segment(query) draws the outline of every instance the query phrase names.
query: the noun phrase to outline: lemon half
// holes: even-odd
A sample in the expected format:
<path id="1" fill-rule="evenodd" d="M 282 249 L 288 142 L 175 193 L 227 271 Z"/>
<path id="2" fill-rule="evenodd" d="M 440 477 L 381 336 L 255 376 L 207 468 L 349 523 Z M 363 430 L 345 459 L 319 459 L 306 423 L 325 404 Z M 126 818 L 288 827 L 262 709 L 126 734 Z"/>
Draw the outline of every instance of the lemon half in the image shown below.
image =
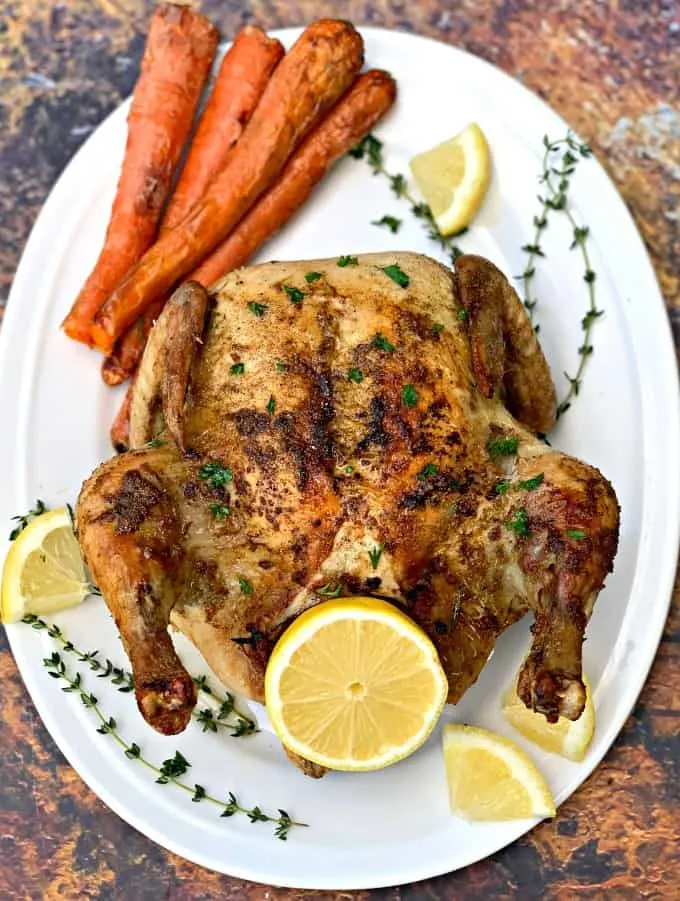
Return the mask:
<path id="1" fill-rule="evenodd" d="M 46 615 L 81 603 L 91 590 L 77 540 L 73 532 L 70 514 L 65 507 L 44 513 L 32 520 L 13 542 L 6 557 L 2 577 L 0 608 L 2 623 L 18 622 L 26 614 Z"/>
<path id="2" fill-rule="evenodd" d="M 482 130 L 476 123 L 472 123 L 456 136 L 412 158 L 410 165 L 413 175 L 429 207 L 438 229 L 444 235 L 454 234 L 468 225 L 480 209 L 489 185 L 491 173 L 491 160 L 488 144 Z"/>
<path id="3" fill-rule="evenodd" d="M 593 737 L 595 726 L 595 712 L 589 683 L 584 675 L 583 679 L 586 690 L 586 704 L 583 712 L 578 720 L 573 721 L 560 717 L 557 723 L 548 723 L 544 716 L 527 708 L 517 695 L 516 682 L 505 698 L 503 704 L 503 713 L 510 724 L 526 738 L 545 750 L 578 762 L 583 760 Z"/>
<path id="4" fill-rule="evenodd" d="M 303 613 L 280 638 L 273 651 L 266 670 L 265 691 L 267 710 L 274 729 L 285 747 L 315 763 L 336 770 L 374 770 L 388 766 L 412 753 L 425 741 L 436 724 L 448 693 L 448 684 L 433 643 L 413 621 L 393 605 L 377 599 L 356 597 L 325 602 Z"/>
<path id="5" fill-rule="evenodd" d="M 524 751 L 510 740 L 484 729 L 465 725 L 446 725 L 443 730 L 443 746 L 451 809 L 454 814 L 472 821 L 494 821 L 555 816 L 555 804 L 545 779 Z"/>

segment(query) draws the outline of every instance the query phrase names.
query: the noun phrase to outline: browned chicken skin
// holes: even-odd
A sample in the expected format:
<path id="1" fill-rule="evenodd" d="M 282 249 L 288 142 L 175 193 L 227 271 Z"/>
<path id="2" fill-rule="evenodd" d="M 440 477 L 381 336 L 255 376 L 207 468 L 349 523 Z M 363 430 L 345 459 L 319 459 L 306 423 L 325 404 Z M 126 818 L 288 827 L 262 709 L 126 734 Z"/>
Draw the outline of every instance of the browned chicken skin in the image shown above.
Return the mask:
<path id="1" fill-rule="evenodd" d="M 275 640 L 298 613 L 333 593 L 378 595 L 403 606 L 434 640 L 449 680 L 449 700 L 454 704 L 476 680 L 501 632 L 527 612 L 534 611 L 533 644 L 519 676 L 520 697 L 552 722 L 560 715 L 576 720 L 585 706 L 580 655 L 586 624 L 617 550 L 618 506 L 612 487 L 596 469 L 554 450 L 535 436 L 554 425 L 555 395 L 548 367 L 516 293 L 495 266 L 480 257 L 461 256 L 453 273 L 423 255 L 396 253 L 359 256 L 357 265 L 337 266 L 337 260 L 265 264 L 230 273 L 208 295 L 195 283 L 181 287 L 154 328 L 134 391 L 131 432 L 133 450 L 102 465 L 84 485 L 77 510 L 79 538 L 87 561 L 116 620 L 134 669 L 139 710 L 159 731 L 170 734 L 184 729 L 195 701 L 194 689 L 166 633 L 168 621 L 194 642 L 218 676 L 230 687 L 262 702 L 265 665 Z M 401 288 L 384 269 L 397 264 L 409 285 Z"/>

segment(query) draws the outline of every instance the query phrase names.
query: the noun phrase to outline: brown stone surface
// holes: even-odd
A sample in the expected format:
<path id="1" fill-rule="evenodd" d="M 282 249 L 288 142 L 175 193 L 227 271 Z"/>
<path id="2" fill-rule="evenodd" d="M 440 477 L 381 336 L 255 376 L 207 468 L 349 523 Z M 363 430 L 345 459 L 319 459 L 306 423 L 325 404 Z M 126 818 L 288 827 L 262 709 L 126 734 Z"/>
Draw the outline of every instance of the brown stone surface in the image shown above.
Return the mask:
<path id="1" fill-rule="evenodd" d="M 677 64 L 680 34 L 680 7 L 675 0 L 555 0 L 479 0 L 403 2 L 396 0 L 305 0 L 301 2 L 208 0 L 203 5 L 228 38 L 243 22 L 254 21 L 271 28 L 329 15 L 430 35 L 477 53 L 515 76 L 546 99 L 592 145 L 627 202 L 647 244 L 680 340 L 680 203 L 680 127 Z M 336 899 L 473 899 L 676 898 L 680 896 L 680 641 L 679 591 L 676 584 L 674 607 L 654 667 L 636 708 L 610 753 L 583 787 L 560 809 L 559 816 L 488 860 L 460 872 L 401 889 L 337 894 Z M 0 894 L 3 899 L 83 898 L 190 901 L 212 898 L 317 899 L 325 893 L 269 889 L 210 873 L 158 848 L 106 809 L 65 762 L 34 712 L 1 632 L 0 813 Z M 90 132 L 130 91 L 136 75 L 151 0 L 2 0 L 0 14 L 0 301 L 6 299 L 21 250 L 41 205 L 61 169 Z"/>

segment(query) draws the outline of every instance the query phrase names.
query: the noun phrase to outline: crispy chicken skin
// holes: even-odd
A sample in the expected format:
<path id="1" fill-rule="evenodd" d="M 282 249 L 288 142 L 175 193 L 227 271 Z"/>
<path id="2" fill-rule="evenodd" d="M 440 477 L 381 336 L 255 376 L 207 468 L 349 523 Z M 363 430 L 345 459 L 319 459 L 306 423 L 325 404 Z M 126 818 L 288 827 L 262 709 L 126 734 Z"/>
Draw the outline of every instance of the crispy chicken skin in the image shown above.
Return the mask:
<path id="1" fill-rule="evenodd" d="M 165 734 L 184 729 L 195 701 L 194 691 L 168 636 L 167 621 L 190 638 L 219 677 L 233 689 L 262 702 L 265 665 L 274 643 L 296 614 L 321 600 L 315 590 L 340 586 L 343 593 L 382 596 L 405 608 L 435 642 L 449 681 L 449 700 L 455 703 L 476 680 L 502 630 L 532 610 L 534 643 L 518 677 L 521 699 L 549 720 L 579 717 L 585 702 L 580 656 L 585 626 L 617 551 L 618 505 L 612 486 L 597 470 L 548 446 L 535 436 L 555 424 L 555 394 L 548 367 L 516 293 L 496 266 L 477 256 L 461 256 L 454 273 L 425 256 L 408 253 L 360 255 L 357 265 L 338 266 L 336 259 L 264 264 L 231 272 L 207 293 L 194 283 L 180 288 L 152 332 L 135 388 L 131 435 L 134 449 L 100 466 L 83 487 L 77 508 L 78 536 L 87 561 L 120 630 L 134 669 L 138 704 L 145 719 Z M 396 264 L 410 279 L 402 288 L 384 270 Z M 375 567 L 368 552 L 384 548 Z M 308 283 L 306 273 L 322 274 Z"/>

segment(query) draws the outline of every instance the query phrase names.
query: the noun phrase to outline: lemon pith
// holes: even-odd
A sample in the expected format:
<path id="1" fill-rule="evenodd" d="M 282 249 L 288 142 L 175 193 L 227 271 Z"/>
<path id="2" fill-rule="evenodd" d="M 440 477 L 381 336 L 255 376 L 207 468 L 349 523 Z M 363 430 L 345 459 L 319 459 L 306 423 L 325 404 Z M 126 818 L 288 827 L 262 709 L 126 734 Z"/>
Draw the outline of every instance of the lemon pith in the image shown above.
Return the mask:
<path id="1" fill-rule="evenodd" d="M 3 567 L 0 612 L 4 623 L 18 622 L 26 613 L 45 615 L 79 604 L 91 591 L 77 541 L 73 533 L 70 515 L 65 507 L 46 512 L 32 520 L 11 544 Z"/>
<path id="2" fill-rule="evenodd" d="M 485 729 L 464 725 L 446 725 L 443 730 L 443 747 L 451 810 L 453 814 L 472 821 L 496 821 L 555 816 L 555 804 L 545 779 L 524 751 L 512 741 Z"/>
<path id="3" fill-rule="evenodd" d="M 480 127 L 475 123 L 471 123 L 456 136 L 412 158 L 410 168 L 438 228 L 443 235 L 451 235 L 466 227 L 478 212 L 487 193 L 491 175 L 491 160 L 488 144 Z"/>
<path id="4" fill-rule="evenodd" d="M 407 616 L 390 603 L 370 598 L 349 598 L 325 602 L 303 613 L 280 638 L 269 661 L 265 678 L 266 705 L 274 729 L 285 746 L 309 760 L 332 769 L 371 771 L 391 764 L 415 751 L 428 738 L 444 705 L 448 689 L 446 678 L 431 640 Z"/>

